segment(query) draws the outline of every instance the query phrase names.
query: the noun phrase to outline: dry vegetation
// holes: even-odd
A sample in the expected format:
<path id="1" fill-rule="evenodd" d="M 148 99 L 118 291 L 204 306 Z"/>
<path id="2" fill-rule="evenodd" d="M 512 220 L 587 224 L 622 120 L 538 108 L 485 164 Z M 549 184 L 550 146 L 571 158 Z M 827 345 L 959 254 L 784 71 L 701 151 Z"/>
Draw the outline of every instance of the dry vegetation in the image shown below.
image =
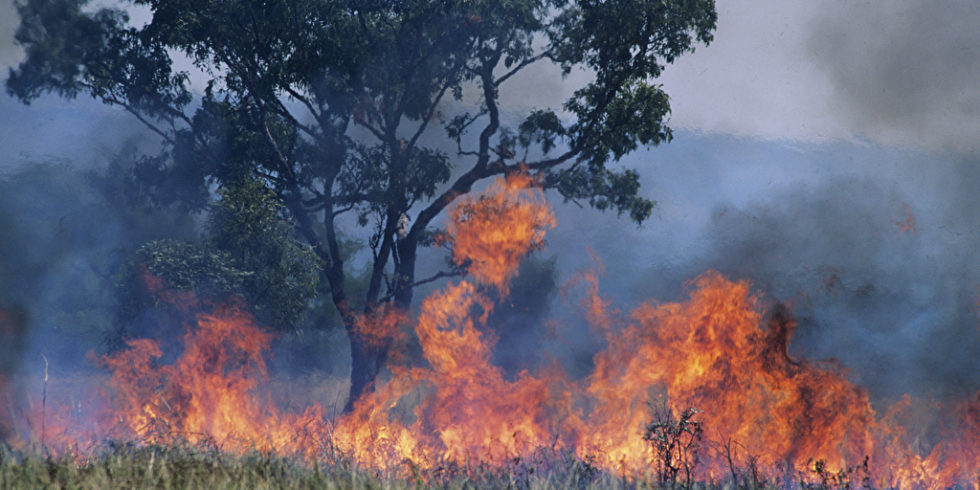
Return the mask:
<path id="1" fill-rule="evenodd" d="M 526 462 L 516 461 L 508 468 L 456 467 L 450 465 L 427 471 L 415 471 L 408 477 L 395 477 L 357 468 L 344 462 L 309 464 L 293 459 L 259 454 L 236 456 L 208 449 L 181 447 L 140 447 L 122 446 L 109 449 L 98 456 L 78 459 L 70 456 L 48 458 L 35 453 L 0 451 L 0 488 L 202 488 L 213 489 L 236 488 L 398 489 L 417 488 L 525 488 L 529 489 L 562 488 L 615 488 L 624 486 L 646 488 L 651 486 L 641 481 L 625 481 L 613 475 L 601 473 L 588 463 L 570 458 L 561 458 L 548 462 L 549 470 L 543 471 L 544 461 Z"/>

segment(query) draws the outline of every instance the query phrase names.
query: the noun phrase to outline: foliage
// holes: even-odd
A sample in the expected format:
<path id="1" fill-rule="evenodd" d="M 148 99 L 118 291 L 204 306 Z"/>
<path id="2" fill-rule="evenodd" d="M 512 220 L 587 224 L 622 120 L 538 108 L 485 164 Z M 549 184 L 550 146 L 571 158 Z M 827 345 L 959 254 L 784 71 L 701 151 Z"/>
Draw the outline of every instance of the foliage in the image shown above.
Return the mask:
<path id="1" fill-rule="evenodd" d="M 127 277 L 121 286 L 121 295 L 126 298 L 123 322 L 131 321 L 145 308 L 155 308 L 162 305 L 148 289 L 146 272 L 162 281 L 161 287 L 172 290 L 192 292 L 198 300 L 220 303 L 234 296 L 239 296 L 262 323 L 281 329 L 293 328 L 308 310 L 317 290 L 319 275 L 319 260 L 309 247 L 295 240 L 292 226 L 282 218 L 282 206 L 270 191 L 253 183 L 244 183 L 238 187 L 221 189 L 221 199 L 212 208 L 205 241 L 201 244 L 169 239 L 151 241 L 137 251 Z"/>
<path id="2" fill-rule="evenodd" d="M 210 218 L 208 244 L 213 248 L 227 253 L 237 268 L 246 272 L 242 277 L 245 299 L 259 319 L 280 328 L 293 327 L 306 311 L 317 292 L 321 263 L 309 246 L 297 241 L 291 224 L 283 218 L 284 207 L 269 190 L 253 181 L 234 187 L 222 189 L 220 200 L 211 212 Z"/>
<path id="3" fill-rule="evenodd" d="M 208 248 L 188 242 L 169 239 L 152 241 L 138 249 L 135 255 L 136 265 L 133 269 L 133 274 L 141 275 L 142 267 L 151 275 L 163 280 L 166 288 L 193 292 L 202 298 L 219 301 L 242 290 L 245 277 L 249 274 L 233 266 L 230 255 L 226 252 Z M 142 277 L 138 280 L 150 280 Z"/>
<path id="4" fill-rule="evenodd" d="M 474 465 L 462 466 L 446 462 L 431 470 L 414 467 L 408 461 L 403 477 L 358 467 L 341 456 L 332 453 L 328 445 L 320 449 L 321 458 L 316 462 L 261 453 L 234 455 L 222 452 L 213 446 L 135 446 L 110 442 L 94 453 L 53 456 L 27 451 L 17 451 L 0 446 L 0 488 L 264 488 L 393 489 L 428 488 L 461 489 L 490 488 L 541 489 L 676 488 L 676 482 L 662 482 L 649 477 L 618 475 L 596 468 L 589 457 L 582 459 L 561 451 L 545 450 L 537 457 L 526 460 L 516 460 L 502 467 Z M 735 484 L 733 488 L 756 489 L 787 488 L 873 488 L 867 477 L 867 463 L 844 472 L 834 473 L 812 461 L 806 472 L 819 480 L 809 484 L 810 476 L 801 476 L 800 481 L 762 480 Z M 733 487 L 718 481 L 699 481 L 688 484 L 689 488 L 720 489 Z M 860 484 L 850 480 L 864 474 Z"/>
<path id="5" fill-rule="evenodd" d="M 286 488 L 379 488 L 380 481 L 354 469 L 341 467 L 322 470 L 305 466 L 300 462 L 271 456 L 255 455 L 236 457 L 205 449 L 174 447 L 159 447 L 137 448 L 121 446 L 97 456 L 76 458 L 70 455 L 57 458 L 47 458 L 32 454 L 0 452 L 0 487 L 9 488 Z"/>

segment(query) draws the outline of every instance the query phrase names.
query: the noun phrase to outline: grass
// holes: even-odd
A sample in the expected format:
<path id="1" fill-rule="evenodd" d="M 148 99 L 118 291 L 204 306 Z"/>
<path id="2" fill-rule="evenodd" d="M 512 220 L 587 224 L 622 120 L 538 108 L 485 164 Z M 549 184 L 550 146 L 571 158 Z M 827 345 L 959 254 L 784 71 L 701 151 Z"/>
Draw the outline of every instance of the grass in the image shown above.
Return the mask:
<path id="1" fill-rule="evenodd" d="M 46 456 L 37 451 L 23 451 L 7 449 L 0 445 L 0 489 L 113 489 L 117 488 L 239 489 L 419 489 L 423 488 L 462 489 L 502 488 L 526 490 L 565 489 L 644 489 L 665 488 L 718 489 L 803 488 L 808 489 L 871 488 L 870 483 L 862 478 L 860 471 L 835 474 L 823 471 L 823 465 L 817 461 L 808 482 L 784 477 L 773 480 L 750 478 L 749 474 L 740 472 L 738 485 L 733 485 L 731 478 L 710 482 L 698 481 L 685 486 L 683 481 L 661 484 L 655 470 L 644 476 L 625 478 L 608 471 L 599 470 L 588 461 L 560 453 L 543 454 L 535 460 L 515 460 L 503 467 L 492 465 L 461 466 L 449 464 L 423 470 L 406 465 L 399 475 L 361 468 L 342 460 L 312 463 L 298 459 L 258 453 L 234 455 L 209 447 L 111 445 L 94 455 Z"/>
<path id="2" fill-rule="evenodd" d="M 570 458 L 547 462 L 548 470 L 543 470 L 542 462 L 532 463 L 515 462 L 508 468 L 475 467 L 465 468 L 448 466 L 422 471 L 411 471 L 413 478 L 388 476 L 340 462 L 325 464 L 308 464 L 299 460 L 259 454 L 237 456 L 212 450 L 183 447 L 145 447 L 121 446 L 105 450 L 96 456 L 80 457 L 67 456 L 47 457 L 35 452 L 25 452 L 0 449 L 0 488 L 93 489 L 129 488 L 250 489 L 292 488 L 305 489 L 404 489 L 427 488 L 462 489 L 477 488 L 506 488 L 529 489 L 652 488 L 649 484 L 639 481 L 626 481 L 607 473 L 600 472 L 586 462 Z"/>
<path id="3" fill-rule="evenodd" d="M 235 456 L 213 451 L 176 447 L 121 447 L 106 451 L 96 456 L 81 458 L 69 455 L 55 458 L 45 457 L 39 454 L 8 451 L 0 452 L 0 488 L 58 488 L 97 489 L 122 488 L 189 488 L 214 489 L 237 488 L 332 488 L 341 489 L 390 487 L 379 479 L 355 470 L 304 465 L 300 462 L 288 459 L 258 454 Z"/>

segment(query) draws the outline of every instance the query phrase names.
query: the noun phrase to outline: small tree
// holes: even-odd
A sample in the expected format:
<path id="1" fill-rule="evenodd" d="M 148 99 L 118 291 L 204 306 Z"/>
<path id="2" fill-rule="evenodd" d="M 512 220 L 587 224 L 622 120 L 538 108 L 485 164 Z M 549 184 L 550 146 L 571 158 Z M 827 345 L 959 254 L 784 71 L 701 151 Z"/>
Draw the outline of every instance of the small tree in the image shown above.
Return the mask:
<path id="1" fill-rule="evenodd" d="M 800 488 L 807 490 L 848 489 L 854 488 L 871 489 L 875 488 L 872 481 L 869 466 L 870 458 L 866 456 L 860 465 L 848 467 L 834 471 L 828 467 L 826 460 L 809 458 L 804 471 L 800 471 Z"/>
<path id="2" fill-rule="evenodd" d="M 702 443 L 703 432 L 702 423 L 693 419 L 700 411 L 695 408 L 687 408 L 677 418 L 663 397 L 659 403 L 651 403 L 652 420 L 645 428 L 643 437 L 650 445 L 653 452 L 653 461 L 661 484 L 673 486 L 677 483 L 678 475 L 683 471 L 685 488 L 690 488 L 693 483 L 693 470 L 697 464 Z"/>
<path id="3" fill-rule="evenodd" d="M 316 296 L 320 269 L 319 259 L 306 244 L 297 241 L 291 223 L 283 217 L 284 209 L 270 190 L 255 182 L 245 182 L 219 190 L 220 199 L 209 208 L 209 219 L 204 240 L 200 243 L 169 239 L 151 241 L 138 249 L 122 284 L 123 307 L 121 313 L 123 324 L 130 322 L 145 309 L 161 306 L 154 298 L 155 291 L 147 291 L 145 274 L 149 273 L 161 282 L 159 287 L 179 291 L 193 292 L 197 299 L 213 303 L 225 301 L 230 296 L 239 296 L 261 323 L 280 329 L 289 329 L 299 322 Z"/>
<path id="4" fill-rule="evenodd" d="M 253 309 L 260 321 L 281 329 L 293 327 L 309 308 L 311 302 L 316 295 L 321 266 L 320 260 L 308 245 L 297 241 L 291 222 L 284 219 L 285 209 L 272 191 L 257 181 L 247 181 L 220 191 L 220 201 L 211 209 L 207 245 L 228 254 L 236 268 L 247 273 L 243 279 L 244 298 Z"/>

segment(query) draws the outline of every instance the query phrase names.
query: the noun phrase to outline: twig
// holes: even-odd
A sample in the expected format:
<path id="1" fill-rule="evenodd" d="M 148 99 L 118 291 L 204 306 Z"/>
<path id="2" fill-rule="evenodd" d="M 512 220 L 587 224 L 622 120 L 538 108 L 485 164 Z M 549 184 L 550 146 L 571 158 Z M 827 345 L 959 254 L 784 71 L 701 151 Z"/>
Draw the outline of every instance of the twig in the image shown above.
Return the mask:
<path id="1" fill-rule="evenodd" d="M 48 360 L 44 354 L 41 354 L 45 364 L 42 392 L 42 404 L 41 437 L 42 450 L 46 453 L 47 451 L 45 439 L 46 431 L 46 397 L 48 378 L 48 370 L 49 364 Z"/>

